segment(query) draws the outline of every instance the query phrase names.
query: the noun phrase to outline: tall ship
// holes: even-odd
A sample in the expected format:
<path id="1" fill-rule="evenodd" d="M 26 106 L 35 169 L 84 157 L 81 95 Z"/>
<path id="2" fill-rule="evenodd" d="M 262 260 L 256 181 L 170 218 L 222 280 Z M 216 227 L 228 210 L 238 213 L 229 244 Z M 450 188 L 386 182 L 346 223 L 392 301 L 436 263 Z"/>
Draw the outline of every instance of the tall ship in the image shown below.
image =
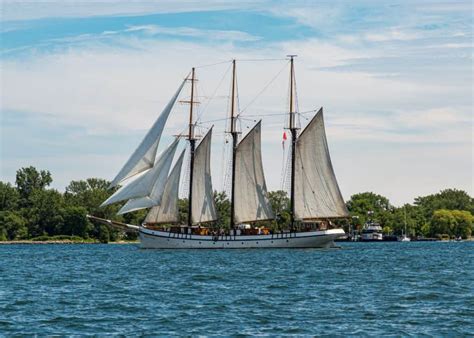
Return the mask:
<path id="1" fill-rule="evenodd" d="M 289 181 L 290 219 L 287 225 L 277 231 L 268 226 L 276 219 L 270 203 L 263 169 L 261 140 L 262 124 L 260 119 L 244 136 L 238 131 L 236 125 L 239 113 L 236 108 L 236 60 L 232 60 L 232 78 L 228 131 L 232 139 L 232 148 L 230 200 L 230 224 L 216 228 L 217 214 L 211 176 L 211 153 L 212 127 L 201 137 L 195 134 L 196 120 L 195 103 L 196 71 L 193 67 L 142 141 L 112 181 L 110 187 L 120 187 L 101 206 L 125 202 L 117 214 L 123 214 L 143 209 L 149 209 L 144 222 L 139 225 L 125 224 L 90 216 L 94 220 L 123 226 L 132 231 L 138 231 L 142 248 L 175 249 L 310 248 L 328 248 L 334 246 L 334 240 L 345 236 L 344 229 L 332 225 L 331 221 L 349 216 L 337 182 L 331 161 L 324 127 L 323 108 L 319 109 L 302 131 L 296 126 L 294 56 L 289 56 L 290 79 L 289 102 L 286 127 L 291 137 Z M 190 83 L 189 116 L 185 134 L 179 134 L 157 157 L 157 152 L 162 134 L 167 131 L 166 124 L 171 111 L 186 83 Z M 180 184 L 188 184 L 188 208 L 185 222 L 180 221 L 178 204 Z M 179 144 L 184 138 L 187 144 L 184 150 L 177 152 Z M 182 166 L 186 154 L 189 166 Z M 182 183 L 184 175 L 188 179 Z"/>

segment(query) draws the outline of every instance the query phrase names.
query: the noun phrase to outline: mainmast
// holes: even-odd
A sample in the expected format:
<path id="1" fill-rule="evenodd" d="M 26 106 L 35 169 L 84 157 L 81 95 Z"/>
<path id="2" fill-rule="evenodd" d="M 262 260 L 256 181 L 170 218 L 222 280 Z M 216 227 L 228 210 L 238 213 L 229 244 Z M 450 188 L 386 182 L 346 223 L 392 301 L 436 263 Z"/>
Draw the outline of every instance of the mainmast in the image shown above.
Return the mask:
<path id="1" fill-rule="evenodd" d="M 188 207 L 188 227 L 192 227 L 192 197 L 193 177 L 194 167 L 195 145 L 194 129 L 193 118 L 194 96 L 195 69 L 193 66 L 190 80 L 191 82 L 191 94 L 189 104 L 190 104 L 189 115 L 189 125 L 188 140 L 190 144 L 190 169 L 189 184 Z"/>
<path id="2" fill-rule="evenodd" d="M 289 112 L 289 127 L 291 134 L 291 179 L 290 202 L 290 229 L 293 230 L 295 226 L 295 174 L 296 152 L 297 130 L 295 126 L 295 115 L 296 113 L 294 107 L 294 58 L 297 55 L 288 55 L 290 58 L 290 89 Z"/>
<path id="3" fill-rule="evenodd" d="M 233 71 L 232 74 L 232 88 L 230 120 L 230 132 L 232 136 L 232 170 L 231 197 L 231 206 L 230 225 L 232 229 L 235 229 L 235 217 L 234 213 L 235 205 L 235 185 L 236 155 L 238 136 L 235 123 L 236 119 L 235 114 L 235 102 L 236 80 L 236 62 L 235 58 L 232 62 Z"/>

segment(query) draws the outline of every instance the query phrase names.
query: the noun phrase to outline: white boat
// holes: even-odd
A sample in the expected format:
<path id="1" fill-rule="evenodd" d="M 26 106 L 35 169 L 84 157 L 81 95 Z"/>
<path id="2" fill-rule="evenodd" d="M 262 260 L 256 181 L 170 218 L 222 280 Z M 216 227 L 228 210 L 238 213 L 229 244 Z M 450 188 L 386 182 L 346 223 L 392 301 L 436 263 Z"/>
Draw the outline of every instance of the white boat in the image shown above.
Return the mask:
<path id="1" fill-rule="evenodd" d="M 171 249 L 303 248 L 328 248 L 334 246 L 334 239 L 346 236 L 342 228 L 326 228 L 331 219 L 345 218 L 349 215 L 338 186 L 331 162 L 325 132 L 322 107 L 314 116 L 305 128 L 300 132 L 296 125 L 294 70 L 293 56 L 290 56 L 290 100 L 287 129 L 291 132 L 291 167 L 290 212 L 291 220 L 286 230 L 273 233 L 267 225 L 276 218 L 269 202 L 262 161 L 261 144 L 261 121 L 257 122 L 245 136 L 239 139 L 240 133 L 237 129 L 236 94 L 236 60 L 232 61 L 233 72 L 228 134 L 232 135 L 232 181 L 230 201 L 231 206 L 230 223 L 227 229 L 213 227 L 217 219 L 210 169 L 212 125 L 198 144 L 194 131 L 196 123 L 193 117 L 195 103 L 195 67 L 180 85 L 177 91 L 141 143 L 113 180 L 111 186 L 123 185 L 104 202 L 102 206 L 126 200 L 118 214 L 149 208 L 148 214 L 141 226 L 122 224 L 129 229 L 138 231 L 142 248 Z M 190 82 L 190 99 L 184 102 L 189 104 L 189 122 L 187 135 L 180 135 L 156 158 L 158 146 L 169 115 L 185 84 Z M 188 169 L 188 211 L 186 224 L 179 224 L 178 199 L 179 189 L 182 173 Z M 181 138 L 187 138 L 188 144 L 189 168 L 181 170 L 186 148 L 174 159 Z M 254 224 L 253 230 L 242 229 L 241 224 Z M 95 220 L 118 223 L 90 216 Z M 313 222 L 314 226 L 309 228 L 304 222 Z"/>
<path id="2" fill-rule="evenodd" d="M 346 234 L 341 228 L 320 231 L 304 232 L 286 232 L 267 235 L 219 235 L 215 236 L 203 235 L 192 235 L 185 233 L 177 233 L 166 231 L 160 231 L 149 229 L 145 226 L 140 228 L 139 233 L 142 248 L 168 249 L 190 248 L 195 249 L 228 249 L 273 248 L 329 248 L 334 247 L 334 240 Z"/>
<path id="3" fill-rule="evenodd" d="M 409 237 L 404 234 L 398 239 L 398 241 L 403 242 L 409 242 L 411 241 L 410 237 Z"/>
<path id="4" fill-rule="evenodd" d="M 379 223 L 369 222 L 365 224 L 361 234 L 360 240 L 363 241 L 382 241 L 383 239 L 383 235 L 382 228 Z"/>
<path id="5" fill-rule="evenodd" d="M 407 236 L 407 221 L 406 210 L 406 206 L 404 206 L 404 231 L 401 237 L 398 238 L 398 241 L 403 242 L 409 242 L 411 241 L 410 237 Z"/>

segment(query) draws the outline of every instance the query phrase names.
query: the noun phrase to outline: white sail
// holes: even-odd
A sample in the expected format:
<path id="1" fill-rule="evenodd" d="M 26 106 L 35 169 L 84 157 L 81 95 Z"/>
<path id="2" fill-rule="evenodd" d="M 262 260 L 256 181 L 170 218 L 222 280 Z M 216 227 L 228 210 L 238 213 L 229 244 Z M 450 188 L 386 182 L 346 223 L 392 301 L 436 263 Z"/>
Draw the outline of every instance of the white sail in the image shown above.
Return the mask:
<path id="1" fill-rule="evenodd" d="M 150 168 L 154 165 L 159 142 L 166 122 L 170 113 L 179 94 L 185 83 L 185 79 L 181 84 L 178 89 L 169 102 L 165 107 L 160 115 L 137 148 L 111 183 L 110 187 L 116 186 L 124 180 L 140 173 Z"/>
<path id="2" fill-rule="evenodd" d="M 175 223 L 179 221 L 178 199 L 180 175 L 185 151 L 183 150 L 172 170 L 166 182 L 166 183 L 160 205 L 152 207 L 146 216 L 145 223 Z"/>
<path id="3" fill-rule="evenodd" d="M 269 202 L 263 169 L 261 151 L 261 121 L 259 121 L 237 146 L 235 167 L 234 214 L 236 223 L 250 222 L 263 220 L 274 219 L 274 214 Z"/>
<path id="4" fill-rule="evenodd" d="M 141 209 L 144 201 L 148 198 L 152 202 L 159 203 L 172 162 L 173 157 L 178 146 L 179 138 L 176 138 L 173 142 L 160 156 L 155 166 L 134 180 L 118 190 L 104 202 L 101 206 L 105 206 L 122 200 L 146 197 L 143 201 L 130 200 L 120 211 L 120 213 L 129 212 L 135 210 Z"/>
<path id="5" fill-rule="evenodd" d="M 217 215 L 214 201 L 211 177 L 210 168 L 211 138 L 212 140 L 212 127 L 195 149 L 192 189 L 192 223 L 195 224 L 217 220 Z"/>
<path id="6" fill-rule="evenodd" d="M 340 217 L 347 217 L 348 213 L 335 176 L 331 161 L 325 132 L 322 107 L 315 116 L 301 133 L 297 140 L 296 147 L 295 172 L 295 219 L 310 219 Z"/>

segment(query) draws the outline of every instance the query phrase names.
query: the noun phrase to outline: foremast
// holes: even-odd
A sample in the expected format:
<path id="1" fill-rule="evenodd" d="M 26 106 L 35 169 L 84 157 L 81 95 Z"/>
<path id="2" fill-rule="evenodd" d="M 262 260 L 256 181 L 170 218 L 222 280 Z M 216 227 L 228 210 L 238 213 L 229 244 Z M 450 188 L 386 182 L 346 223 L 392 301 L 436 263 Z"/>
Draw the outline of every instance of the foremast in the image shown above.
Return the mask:
<path id="1" fill-rule="evenodd" d="M 289 128 L 291 135 L 291 158 L 290 189 L 290 229 L 294 231 L 295 225 L 295 176 L 296 152 L 297 132 L 298 128 L 296 128 L 295 121 L 295 117 L 296 113 L 294 107 L 294 58 L 297 55 L 288 55 L 290 58 L 290 88 L 289 111 Z"/>

